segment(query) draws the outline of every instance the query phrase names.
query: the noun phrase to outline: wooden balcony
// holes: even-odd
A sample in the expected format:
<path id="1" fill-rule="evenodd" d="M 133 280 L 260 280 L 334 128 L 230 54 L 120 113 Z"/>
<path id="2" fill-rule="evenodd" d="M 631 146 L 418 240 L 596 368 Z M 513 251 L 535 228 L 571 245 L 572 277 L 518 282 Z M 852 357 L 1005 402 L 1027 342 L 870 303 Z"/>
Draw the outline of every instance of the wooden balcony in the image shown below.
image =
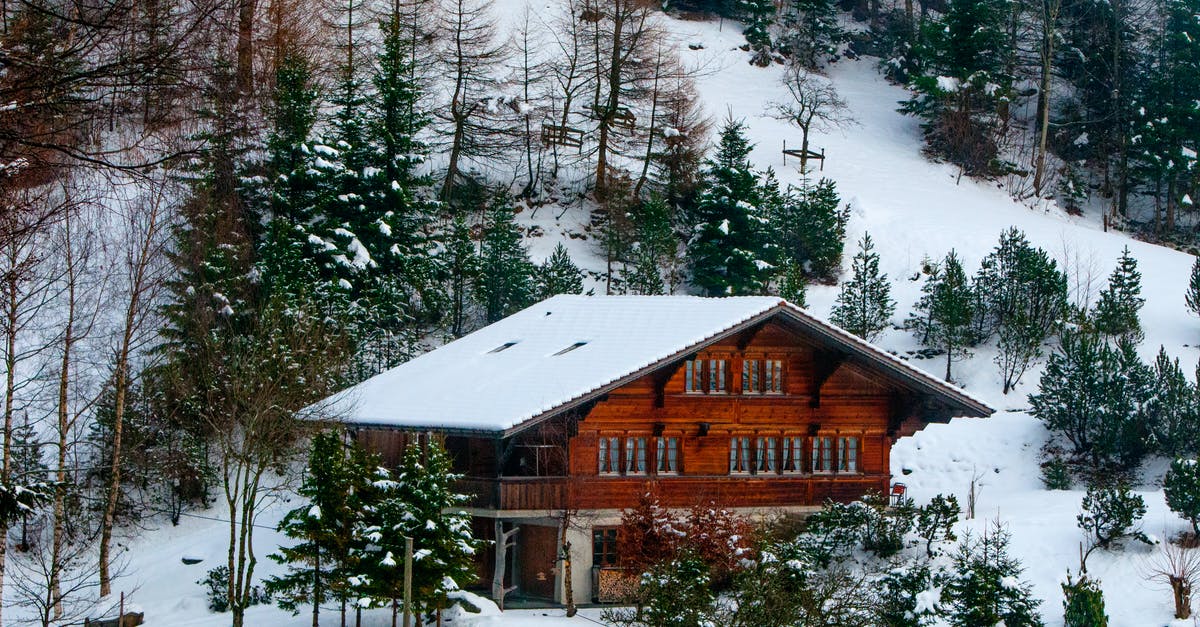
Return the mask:
<path id="1" fill-rule="evenodd" d="M 872 490 L 886 492 L 889 485 L 889 477 L 877 475 L 773 475 L 667 476 L 507 477 L 499 479 L 465 478 L 458 482 L 457 489 L 468 496 L 468 507 L 484 509 L 511 510 L 625 509 L 635 506 L 641 494 L 653 489 L 663 506 L 685 508 L 712 502 L 727 507 L 819 506 L 828 499 L 845 502 L 853 500 Z"/>

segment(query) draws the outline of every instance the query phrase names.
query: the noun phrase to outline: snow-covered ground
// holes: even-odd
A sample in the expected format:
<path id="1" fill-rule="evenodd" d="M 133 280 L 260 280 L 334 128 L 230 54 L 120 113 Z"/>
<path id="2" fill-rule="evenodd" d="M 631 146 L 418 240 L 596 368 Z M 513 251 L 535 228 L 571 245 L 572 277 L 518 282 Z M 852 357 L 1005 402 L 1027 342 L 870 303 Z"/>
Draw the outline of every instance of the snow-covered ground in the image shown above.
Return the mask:
<path id="1" fill-rule="evenodd" d="M 1095 292 L 1103 284 L 1122 248 L 1129 245 L 1144 277 L 1144 357 L 1151 358 L 1161 344 L 1188 369 L 1197 360 L 1200 322 L 1185 310 L 1183 295 L 1193 257 L 1101 230 L 1097 216 L 1069 217 L 1051 205 L 1032 207 L 1016 202 L 996 184 L 960 179 L 954 167 L 929 163 L 922 155 L 918 123 L 894 110 L 907 93 L 883 81 L 870 59 L 837 61 L 827 71 L 858 121 L 855 126 L 815 136 L 812 144 L 829 156 L 821 176 L 831 177 L 852 209 L 847 254 L 865 231 L 873 236 L 900 307 L 895 319 L 899 323 L 919 294 L 921 262 L 956 249 L 971 273 L 1005 228 L 1016 225 L 1037 245 L 1046 249 Z M 964 419 L 930 427 L 894 447 L 893 472 L 919 503 L 938 493 L 955 493 L 964 504 L 971 476 L 980 475 L 979 516 L 960 525 L 975 530 L 998 518 L 1013 532 L 1012 547 L 1042 603 L 1047 625 L 1062 625 L 1060 583 L 1068 569 L 1077 570 L 1081 536 L 1075 525 L 1082 491 L 1046 492 L 1038 477 L 1038 452 L 1047 434 L 1041 425 L 1025 413 L 1026 395 L 1035 388 L 1041 369 L 1030 371 L 1015 391 L 1003 396 L 991 353 L 985 350 L 954 366 L 962 384 L 1001 411 L 988 420 Z M 128 576 L 118 583 L 146 613 L 149 625 L 227 625 L 228 616 L 208 613 L 198 579 L 222 560 L 228 528 L 216 520 L 190 517 L 179 527 L 165 526 L 128 539 Z M 795 162 L 781 163 L 782 140 L 799 144 L 799 132 L 766 114 L 767 103 L 783 95 L 778 82 L 782 67 L 757 68 L 747 64 L 739 28 L 733 24 L 669 21 L 684 57 L 720 63 L 699 80 L 701 96 L 715 119 L 731 114 L 747 121 L 757 167 L 773 166 L 783 183 L 798 181 Z M 1123 552 L 1097 553 L 1089 561 L 1089 572 L 1102 580 L 1112 625 L 1165 625 L 1171 622 L 1170 592 L 1145 581 L 1146 559 L 1155 549 L 1135 547 Z M 603 265 L 588 241 L 567 238 L 566 232 L 581 232 L 588 219 L 586 211 L 547 206 L 522 221 L 540 226 L 545 234 L 531 241 L 535 258 L 544 257 L 560 239 L 583 266 L 598 271 Z M 593 625 L 599 613 L 590 610 L 573 619 L 563 619 L 561 611 L 548 610 L 451 617 L 449 625 Z M 1181 531 L 1186 525 L 1167 509 L 1157 485 L 1139 487 L 1149 507 L 1144 531 L 1161 539 Z M 248 624 L 275 627 L 311 624 L 308 615 L 292 617 L 270 606 L 252 609 Z M 259 575 L 269 575 L 278 568 L 265 558 L 279 539 L 272 530 L 258 530 Z M 808 300 L 814 315 L 827 316 L 837 290 L 832 287 L 811 287 Z M 916 346 L 902 330 L 891 330 L 878 343 L 900 355 Z M 271 526 L 290 505 L 282 502 L 260 520 Z M 524 0 L 501 0 L 499 11 L 515 16 Z M 943 362 L 914 360 L 914 364 L 940 376 Z M 389 614 L 369 615 L 367 625 L 391 624 Z M 179 561 L 185 555 L 205 558 L 201 564 L 186 566 Z M 687 44 L 703 44 L 703 50 L 690 50 Z M 220 518 L 220 510 L 199 514 Z"/>

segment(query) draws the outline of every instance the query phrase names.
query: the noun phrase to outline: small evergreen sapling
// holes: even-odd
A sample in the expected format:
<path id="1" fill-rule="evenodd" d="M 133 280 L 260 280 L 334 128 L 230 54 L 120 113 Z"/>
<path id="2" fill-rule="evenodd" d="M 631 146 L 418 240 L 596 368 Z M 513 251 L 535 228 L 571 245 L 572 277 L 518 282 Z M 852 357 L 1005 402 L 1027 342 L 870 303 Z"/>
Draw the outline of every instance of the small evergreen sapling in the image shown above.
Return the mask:
<path id="1" fill-rule="evenodd" d="M 1147 416 L 1154 449 L 1158 452 L 1172 457 L 1192 453 L 1200 444 L 1200 426 L 1197 422 L 1196 388 L 1187 380 L 1177 359 L 1172 360 L 1162 346 L 1155 360 L 1152 381 L 1153 389 L 1147 404 Z"/>
<path id="2" fill-rule="evenodd" d="M 874 250 L 873 239 L 866 233 L 859 244 L 859 252 L 853 257 L 851 278 L 843 284 L 831 314 L 831 320 L 837 325 L 854 334 L 869 340 L 875 339 L 888 325 L 895 308 L 895 301 L 891 298 L 888 277 L 879 270 L 879 255 Z"/>
<path id="3" fill-rule="evenodd" d="M 1088 547 L 1083 556 L 1084 562 L 1095 548 L 1109 549 L 1118 541 L 1126 539 L 1135 539 L 1149 544 L 1150 540 L 1137 525 L 1146 512 L 1145 500 L 1139 495 L 1133 494 L 1127 485 L 1119 484 L 1112 486 L 1093 486 L 1089 487 L 1082 501 L 1082 511 L 1077 517 L 1078 526 L 1083 530 L 1088 540 Z"/>
<path id="4" fill-rule="evenodd" d="M 1042 464 L 1042 479 L 1044 486 L 1047 490 L 1070 490 L 1073 484 L 1073 480 L 1068 464 L 1059 456 L 1055 455 L 1050 459 Z"/>
<path id="5" fill-rule="evenodd" d="M 931 273 L 922 289 L 923 295 L 917 304 L 909 323 L 909 328 L 913 328 L 924 345 L 944 351 L 946 358 L 945 380 L 951 381 L 951 367 L 954 360 L 969 357 L 971 353 L 968 347 L 972 342 L 974 336 L 972 326 L 975 302 L 973 289 L 956 253 L 953 249 L 941 264 L 937 265 Z"/>
<path id="6" fill-rule="evenodd" d="M 948 622 L 956 627 L 974 627 L 1003 624 L 1007 627 L 1040 627 L 1042 623 L 1037 611 L 1041 601 L 1033 597 L 1031 585 L 1019 579 L 1023 569 L 1019 561 L 1008 554 L 1009 533 L 997 522 L 979 536 L 966 535 L 952 559 L 953 568 L 946 581 L 941 595 Z"/>
<path id="7" fill-rule="evenodd" d="M 956 496 L 952 494 L 948 496 L 938 494 L 927 504 L 917 509 L 915 526 L 918 534 L 925 542 L 926 555 L 931 559 L 934 555 L 933 545 L 940 541 L 953 542 L 957 540 L 954 530 L 954 525 L 958 522 L 961 512 Z"/>
<path id="8" fill-rule="evenodd" d="M 1143 336 L 1138 313 L 1146 300 L 1140 296 L 1141 288 L 1141 275 L 1137 268 L 1137 261 L 1130 253 L 1129 248 L 1125 247 L 1116 267 L 1110 276 L 1107 287 L 1101 291 L 1094 315 L 1094 323 L 1097 331 L 1108 337 L 1127 337 L 1139 342 Z"/>
<path id="9" fill-rule="evenodd" d="M 1200 537 L 1200 463 L 1196 459 L 1180 458 L 1173 461 L 1165 477 L 1163 486 L 1166 502 L 1169 508 L 1190 522 L 1193 528 L 1193 533 L 1196 537 Z"/>
<path id="10" fill-rule="evenodd" d="M 1064 627 L 1108 627 L 1108 617 L 1105 612 L 1105 604 L 1103 594 L 1098 581 L 1090 578 L 1085 574 L 1081 574 L 1078 580 L 1073 580 L 1068 571 L 1067 581 L 1061 584 L 1064 596 L 1063 602 L 1064 614 Z"/>
<path id="11" fill-rule="evenodd" d="M 579 294 L 583 292 L 583 273 L 572 261 L 569 254 L 563 244 L 559 242 L 549 257 L 538 267 L 537 274 L 539 298 L 543 299 L 560 294 Z"/>

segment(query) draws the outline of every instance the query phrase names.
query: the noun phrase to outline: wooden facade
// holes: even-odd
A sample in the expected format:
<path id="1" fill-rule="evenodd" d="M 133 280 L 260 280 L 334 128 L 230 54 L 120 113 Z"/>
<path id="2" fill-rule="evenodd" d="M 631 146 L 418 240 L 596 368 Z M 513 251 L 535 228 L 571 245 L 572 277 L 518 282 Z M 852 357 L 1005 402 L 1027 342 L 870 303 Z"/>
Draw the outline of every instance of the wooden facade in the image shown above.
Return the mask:
<path id="1" fill-rule="evenodd" d="M 599 529 L 611 525 L 649 489 L 667 507 L 684 508 L 711 503 L 758 513 L 795 512 L 818 507 L 827 500 L 851 501 L 870 491 L 887 492 L 890 484 L 890 449 L 895 440 L 953 415 L 985 416 L 991 411 L 946 386 L 947 396 L 926 377 L 916 384 L 895 364 L 830 341 L 793 317 L 778 313 L 750 322 L 704 344 L 691 347 L 592 395 L 510 430 L 493 432 L 401 431 L 359 426 L 358 440 L 393 461 L 413 439 L 436 437 L 451 454 L 481 536 L 496 537 L 489 524 L 523 526 L 509 583 L 528 596 L 561 600 L 561 574 L 554 571 L 557 525 L 566 511 Z M 590 534 L 580 534 L 572 544 L 577 601 L 588 601 L 599 564 L 592 564 Z M 493 553 L 481 560 L 480 575 L 485 582 L 491 578 Z M 560 577 L 555 588 L 547 588 L 546 577 Z"/>

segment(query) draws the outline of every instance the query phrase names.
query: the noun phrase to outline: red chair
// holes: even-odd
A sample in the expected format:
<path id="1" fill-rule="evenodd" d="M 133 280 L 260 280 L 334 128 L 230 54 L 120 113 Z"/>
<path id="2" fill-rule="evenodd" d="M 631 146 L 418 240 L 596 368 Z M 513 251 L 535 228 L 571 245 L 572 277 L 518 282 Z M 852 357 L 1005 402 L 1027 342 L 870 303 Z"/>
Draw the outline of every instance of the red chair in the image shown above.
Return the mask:
<path id="1" fill-rule="evenodd" d="M 905 483 L 896 483 L 892 485 L 890 496 L 890 504 L 893 506 L 897 505 L 902 498 L 904 498 L 907 489 Z"/>

